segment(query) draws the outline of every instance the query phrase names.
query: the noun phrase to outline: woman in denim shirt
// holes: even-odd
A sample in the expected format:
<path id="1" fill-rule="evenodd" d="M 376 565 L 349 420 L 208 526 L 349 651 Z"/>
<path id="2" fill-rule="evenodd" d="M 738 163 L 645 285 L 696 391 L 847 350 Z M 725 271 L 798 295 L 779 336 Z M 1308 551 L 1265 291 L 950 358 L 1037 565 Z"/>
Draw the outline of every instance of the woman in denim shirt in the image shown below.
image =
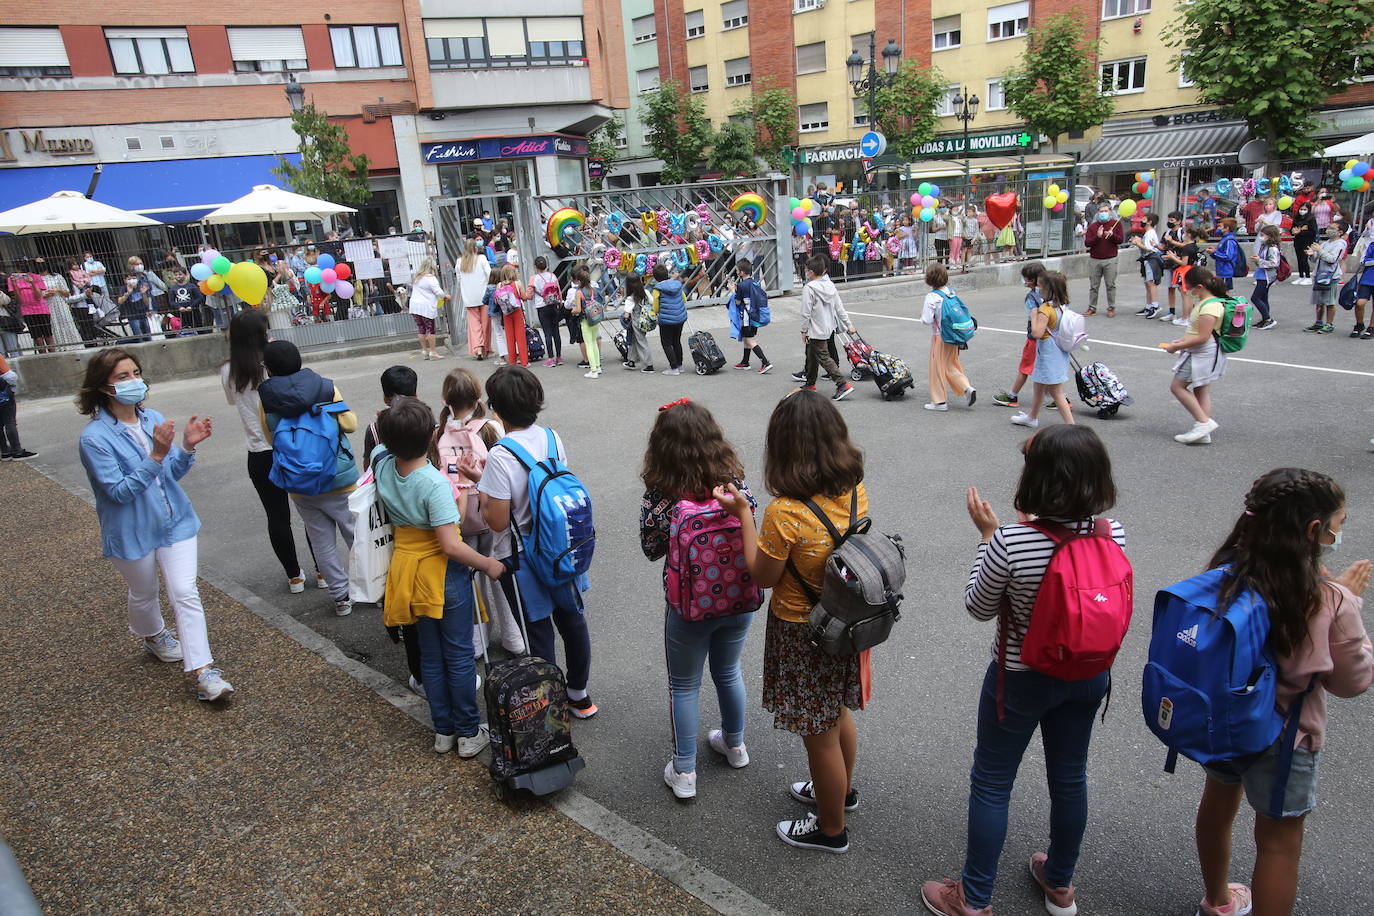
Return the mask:
<path id="1" fill-rule="evenodd" d="M 145 650 L 163 662 L 182 661 L 184 670 L 195 675 L 198 699 L 209 701 L 228 696 L 234 689 L 212 664 L 204 613 L 197 586 L 197 533 L 201 524 L 179 482 L 195 462 L 195 447 L 211 435 L 211 419 L 192 416 L 183 432 L 181 446 L 174 446 L 175 425 L 155 411 L 140 407 L 148 392 L 137 357 L 120 347 L 100 350 L 89 362 L 76 401 L 80 413 L 92 417 L 80 436 L 80 457 L 95 496 L 101 529 L 102 549 L 128 583 L 129 632 L 142 639 Z M 181 641 L 164 626 L 159 597 L 158 566 L 174 611 Z"/>

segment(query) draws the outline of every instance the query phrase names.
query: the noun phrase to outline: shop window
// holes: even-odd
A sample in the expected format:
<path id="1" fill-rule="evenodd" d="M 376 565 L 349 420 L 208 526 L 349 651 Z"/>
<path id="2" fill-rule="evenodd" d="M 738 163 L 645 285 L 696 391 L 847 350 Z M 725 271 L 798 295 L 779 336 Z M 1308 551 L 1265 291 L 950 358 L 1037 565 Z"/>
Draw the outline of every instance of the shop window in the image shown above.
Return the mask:
<path id="1" fill-rule="evenodd" d="M 329 30 L 336 69 L 393 67 L 404 65 L 399 29 L 396 25 L 362 26 L 331 26 Z"/>
<path id="2" fill-rule="evenodd" d="M 959 14 L 933 19 L 933 42 L 932 46 L 934 50 L 942 50 L 961 47 L 961 18 Z"/>
<path id="3" fill-rule="evenodd" d="M 70 76 L 71 70 L 65 46 L 59 29 L 55 27 L 10 27 L 0 29 L 0 77 L 47 77 Z"/>
<path id="4" fill-rule="evenodd" d="M 105 29 L 105 35 L 115 74 L 162 75 L 176 73 L 194 73 L 195 69 L 185 28 L 136 28 L 132 29 Z"/>
<path id="5" fill-rule="evenodd" d="M 689 68 L 689 87 L 691 92 L 695 93 L 706 92 L 709 88 L 709 84 L 708 67 L 704 65 L 695 67 Z"/>
<path id="6" fill-rule="evenodd" d="M 704 19 L 704 10 L 695 10 L 685 13 L 686 38 L 689 39 L 700 37 L 705 34 Z"/>
<path id="7" fill-rule="evenodd" d="M 1109 19 L 1142 14 L 1151 11 L 1152 0 L 1103 0 L 1102 19 Z"/>
<path id="8" fill-rule="evenodd" d="M 829 130 L 828 103 L 822 102 L 803 105 L 799 107 L 799 132 L 803 133 Z"/>
<path id="9" fill-rule="evenodd" d="M 1105 62 L 1100 65 L 1101 83 L 1101 90 L 1103 94 L 1109 95 L 1126 94 L 1145 91 L 1146 58 L 1142 57 L 1126 60 Z"/>
<path id="10" fill-rule="evenodd" d="M 749 84 L 751 80 L 751 67 L 749 56 L 725 61 L 726 86 L 737 86 Z"/>
<path id="11" fill-rule="evenodd" d="M 1023 36 L 1028 31 L 1029 11 L 1029 0 L 988 8 L 988 41 L 1001 40 Z"/>
<path id="12" fill-rule="evenodd" d="M 722 25 L 722 30 L 728 30 L 742 27 L 747 25 L 749 21 L 747 0 L 731 0 L 721 5 Z"/>
<path id="13" fill-rule="evenodd" d="M 656 40 L 656 22 L 654 14 L 632 19 L 633 39 L 635 44 Z"/>
<path id="14" fill-rule="evenodd" d="M 659 69 L 654 67 L 637 71 L 636 76 L 638 92 L 642 94 L 654 91 L 659 87 Z"/>
<path id="15" fill-rule="evenodd" d="M 301 29 L 296 27 L 233 27 L 226 29 L 235 70 L 239 72 L 279 72 L 287 70 L 304 70 L 308 67 L 306 50 Z"/>
<path id="16" fill-rule="evenodd" d="M 826 67 L 826 53 L 825 42 L 822 41 L 796 47 L 796 74 L 802 74 L 825 71 Z"/>
<path id="17" fill-rule="evenodd" d="M 984 99 L 984 107 L 986 111 L 1006 110 L 1007 106 L 1003 81 L 1001 78 L 987 80 L 987 87 Z"/>

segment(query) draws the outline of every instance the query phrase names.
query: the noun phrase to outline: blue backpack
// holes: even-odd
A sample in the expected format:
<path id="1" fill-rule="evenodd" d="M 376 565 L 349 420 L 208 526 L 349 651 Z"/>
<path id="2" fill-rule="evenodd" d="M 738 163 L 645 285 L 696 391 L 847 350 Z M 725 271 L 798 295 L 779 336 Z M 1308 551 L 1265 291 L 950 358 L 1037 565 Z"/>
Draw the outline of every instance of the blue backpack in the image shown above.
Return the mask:
<path id="1" fill-rule="evenodd" d="M 943 301 L 939 318 L 940 334 L 944 342 L 964 349 L 975 334 L 977 326 L 976 320 L 972 318 L 967 307 L 957 295 L 949 294 L 941 290 L 937 290 Z"/>
<path id="2" fill-rule="evenodd" d="M 350 409 L 346 403 L 340 401 L 317 404 L 296 417 L 280 419 L 273 432 L 273 463 L 268 477 L 273 483 L 290 494 L 314 495 L 330 491 L 338 474 L 355 461 L 349 443 L 339 427 L 337 415 Z"/>
<path id="3" fill-rule="evenodd" d="M 1142 685 L 1142 708 L 1148 728 L 1169 748 L 1164 770 L 1173 773 L 1179 753 L 1205 766 L 1263 753 L 1282 737 L 1278 772 L 1270 804 L 1272 817 L 1280 817 L 1296 738 L 1296 730 L 1306 693 L 1299 695 L 1285 717 L 1277 706 L 1278 667 L 1267 643 L 1270 627 L 1268 607 L 1255 591 L 1241 590 L 1224 610 L 1218 608 L 1219 593 L 1229 568 L 1223 565 L 1160 590 L 1156 595 L 1152 636 Z"/>
<path id="4" fill-rule="evenodd" d="M 557 457 L 557 443 L 552 430 L 546 429 L 549 457 L 537 463 L 529 452 L 509 437 L 499 440 L 493 447 L 503 447 L 512 453 L 528 473 L 528 495 L 532 518 L 532 530 L 526 533 L 517 532 L 534 576 L 547 587 L 555 588 L 570 584 L 589 570 L 595 547 L 595 534 L 590 496 L 584 485 Z"/>
<path id="5" fill-rule="evenodd" d="M 744 311 L 750 323 L 759 328 L 765 327 L 771 323 L 771 312 L 768 302 L 767 294 L 757 282 L 750 278 L 739 286 L 744 295 Z"/>

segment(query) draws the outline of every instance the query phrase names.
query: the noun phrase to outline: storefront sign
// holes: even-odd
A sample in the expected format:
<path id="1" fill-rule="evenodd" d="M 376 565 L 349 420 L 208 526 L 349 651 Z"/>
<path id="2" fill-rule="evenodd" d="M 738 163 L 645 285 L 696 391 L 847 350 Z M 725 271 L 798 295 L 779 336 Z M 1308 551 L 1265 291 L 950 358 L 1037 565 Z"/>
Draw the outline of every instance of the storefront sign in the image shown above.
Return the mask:
<path id="1" fill-rule="evenodd" d="M 1152 118 L 1152 122 L 1156 127 L 1177 126 L 1200 124 L 1229 121 L 1219 109 L 1209 111 L 1188 112 L 1171 115 L 1157 115 Z"/>
<path id="2" fill-rule="evenodd" d="M 604 161 L 600 159 L 588 159 L 588 177 L 594 179 L 599 179 L 605 177 L 605 170 Z"/>
<path id="3" fill-rule="evenodd" d="M 19 162 L 19 156 L 65 158 L 91 156 L 95 155 L 94 140 L 88 136 L 52 135 L 39 130 L 0 131 L 0 162 Z"/>
<path id="4" fill-rule="evenodd" d="M 972 155 L 1002 152 L 1012 150 L 1023 151 L 1032 146 L 1035 140 L 1034 136 L 1028 132 L 1019 130 L 998 133 L 971 135 L 967 138 L 967 152 Z M 965 138 L 960 135 L 937 138 L 921 146 L 917 154 L 919 158 L 935 158 L 945 156 L 965 156 Z"/>
<path id="5" fill-rule="evenodd" d="M 808 149 L 803 148 L 797 150 L 797 163 L 802 165 L 809 164 L 855 161 L 865 158 L 858 144 L 848 146 L 824 148 L 820 147 Z"/>
<path id="6" fill-rule="evenodd" d="M 1159 168 L 1163 169 L 1178 168 L 1203 168 L 1221 166 L 1233 166 L 1239 163 L 1238 157 L 1235 153 L 1222 155 L 1182 157 L 1162 160 L 1159 164 Z"/>
<path id="7" fill-rule="evenodd" d="M 586 138 L 545 135 L 540 136 L 501 138 L 482 138 L 470 140 L 437 142 L 422 144 L 422 155 L 425 162 L 435 164 L 483 160 L 521 158 L 550 155 L 585 157 L 589 153 Z"/>

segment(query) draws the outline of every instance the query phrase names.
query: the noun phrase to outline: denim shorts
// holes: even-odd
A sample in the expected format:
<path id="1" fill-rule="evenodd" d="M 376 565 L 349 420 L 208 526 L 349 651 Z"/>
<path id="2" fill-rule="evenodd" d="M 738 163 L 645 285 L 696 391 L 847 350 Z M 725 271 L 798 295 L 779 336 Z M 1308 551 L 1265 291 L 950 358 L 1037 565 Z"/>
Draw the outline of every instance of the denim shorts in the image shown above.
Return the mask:
<path id="1" fill-rule="evenodd" d="M 1257 756 L 1203 767 L 1209 778 L 1225 785 L 1243 785 L 1247 801 L 1256 812 L 1269 816 L 1273 790 L 1279 758 L 1278 743 Z M 1319 754 L 1303 748 L 1296 748 L 1293 754 L 1290 772 L 1284 795 L 1282 818 L 1301 817 L 1315 809 Z"/>

